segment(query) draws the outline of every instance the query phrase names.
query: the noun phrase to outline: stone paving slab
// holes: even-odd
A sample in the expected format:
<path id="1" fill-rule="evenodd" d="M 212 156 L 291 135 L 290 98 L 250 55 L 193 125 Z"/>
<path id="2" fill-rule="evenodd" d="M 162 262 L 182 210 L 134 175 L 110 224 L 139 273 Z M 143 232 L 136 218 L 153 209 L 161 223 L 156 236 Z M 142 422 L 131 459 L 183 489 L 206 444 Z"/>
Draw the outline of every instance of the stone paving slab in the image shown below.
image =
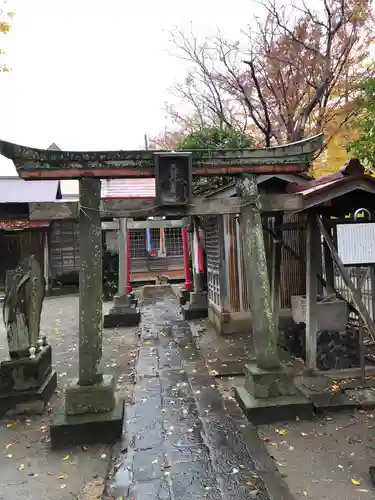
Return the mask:
<path id="1" fill-rule="evenodd" d="M 250 426 L 236 404 L 228 410 L 197 348 L 187 322 L 181 319 L 176 296 L 164 290 L 161 296 L 154 292 L 143 303 L 139 339 L 139 352 L 133 403 L 126 406 L 124 428 L 128 444 L 126 453 L 119 453 L 114 461 L 107 489 L 107 499 L 162 500 L 249 500 L 292 500 L 284 494 L 287 490 L 275 466 L 270 475 L 269 471 L 258 470 L 257 463 L 266 464 L 266 459 L 252 458 L 251 449 L 270 457 L 255 433 L 245 432 Z M 271 497 L 262 476 L 279 487 L 281 494 L 276 493 Z M 249 441 L 257 441 L 257 446 L 249 447 Z"/>

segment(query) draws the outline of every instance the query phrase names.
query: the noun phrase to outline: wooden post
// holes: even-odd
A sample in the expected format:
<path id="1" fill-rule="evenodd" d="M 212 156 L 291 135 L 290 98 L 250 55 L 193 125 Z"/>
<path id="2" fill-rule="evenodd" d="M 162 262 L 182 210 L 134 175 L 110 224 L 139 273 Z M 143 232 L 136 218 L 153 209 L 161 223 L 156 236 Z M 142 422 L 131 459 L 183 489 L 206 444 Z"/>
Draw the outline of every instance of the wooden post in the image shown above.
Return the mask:
<path id="1" fill-rule="evenodd" d="M 128 295 L 132 292 L 131 281 L 131 251 L 130 244 L 131 246 L 130 238 L 130 234 L 129 230 L 126 230 L 125 245 L 125 261 L 126 265 L 125 276 L 125 291 L 126 295 Z"/>
<path id="2" fill-rule="evenodd" d="M 189 245 L 188 230 L 185 226 L 181 229 L 182 235 L 183 254 L 184 264 L 184 268 L 185 282 L 184 287 L 186 291 L 191 291 L 192 289 L 192 283 L 190 277 L 190 266 L 189 249 Z"/>
<path id="3" fill-rule="evenodd" d="M 333 294 L 335 289 L 334 268 L 333 260 L 329 249 L 327 244 L 325 240 L 323 242 L 324 262 L 326 286 L 326 294 Z M 331 234 L 331 230 L 328 223 L 329 219 L 323 218 L 323 223 L 328 233 Z"/>
<path id="4" fill-rule="evenodd" d="M 272 272 L 271 291 L 272 309 L 274 317 L 275 327 L 278 333 L 279 320 L 280 302 L 280 289 L 281 267 L 281 251 L 282 231 L 279 227 L 282 223 L 283 214 L 277 214 L 275 217 L 275 225 L 276 227 L 275 232 L 276 238 L 273 239 L 272 248 Z"/>
<path id="5" fill-rule="evenodd" d="M 370 316 L 372 320 L 372 321 L 375 325 L 375 264 L 374 264 L 370 266 L 370 270 L 369 277 L 370 281 L 371 299 L 371 311 Z M 371 220 L 375 222 L 375 211 L 371 211 Z"/>
<path id="6" fill-rule="evenodd" d="M 122 298 L 125 294 L 126 270 L 126 256 L 127 244 L 126 240 L 127 232 L 127 220 L 123 218 L 119 220 L 119 253 L 118 288 L 117 295 Z"/>
<path id="7" fill-rule="evenodd" d="M 317 331 L 317 300 L 318 284 L 317 271 L 319 264 L 319 260 L 321 257 L 321 243 L 320 232 L 316 224 L 315 213 L 308 213 L 306 235 L 306 365 L 309 370 L 316 370 L 317 366 L 316 359 Z"/>
<path id="8" fill-rule="evenodd" d="M 84 386 L 92 385 L 102 381 L 102 375 L 99 370 L 99 365 L 102 355 L 102 247 L 100 209 L 101 180 L 96 178 L 83 178 L 79 180 L 80 200 L 79 228 L 80 234 L 80 257 L 81 265 L 79 281 L 80 298 L 79 305 L 79 313 L 80 317 L 79 328 L 79 385 Z"/>
<path id="9" fill-rule="evenodd" d="M 239 289 L 240 311 L 242 312 L 244 309 L 244 300 L 243 281 L 243 277 L 242 254 L 240 228 L 239 217 L 237 216 L 235 217 L 236 223 L 235 231 L 236 233 L 236 240 L 237 250 L 236 252 L 237 268 L 238 281 Z"/>
<path id="10" fill-rule="evenodd" d="M 193 278 L 194 292 L 201 293 L 203 290 L 203 255 L 201 245 L 200 243 L 199 226 L 196 218 L 193 218 L 193 227 L 192 244 L 193 266 Z"/>
<path id="11" fill-rule="evenodd" d="M 239 180 L 238 187 L 241 198 L 241 218 L 240 223 L 242 238 L 242 243 L 245 265 L 248 296 L 250 300 L 256 360 L 257 366 L 264 370 L 280 369 L 280 363 L 277 352 L 277 333 L 273 315 L 265 249 L 260 211 L 258 190 L 256 176 L 250 174 L 244 176 Z"/>
<path id="12" fill-rule="evenodd" d="M 45 231 L 44 236 L 44 267 L 44 271 L 45 289 L 46 293 L 49 290 L 50 286 L 50 273 L 49 252 L 49 235 L 48 231 Z"/>

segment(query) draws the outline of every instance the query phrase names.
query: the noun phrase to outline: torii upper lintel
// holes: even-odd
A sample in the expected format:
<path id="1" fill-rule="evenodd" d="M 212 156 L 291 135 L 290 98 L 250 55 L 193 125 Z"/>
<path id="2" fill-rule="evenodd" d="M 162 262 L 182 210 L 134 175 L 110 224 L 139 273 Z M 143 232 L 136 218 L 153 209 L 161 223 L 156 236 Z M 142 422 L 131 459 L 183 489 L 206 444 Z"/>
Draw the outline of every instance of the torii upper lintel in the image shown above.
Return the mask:
<path id="1" fill-rule="evenodd" d="M 155 177 L 154 155 L 162 151 L 150 150 L 88 151 L 84 152 L 62 151 L 39 149 L 20 145 L 0 140 L 0 153 L 13 161 L 20 177 L 27 180 L 50 179 L 78 179 L 84 177 L 97 177 L 104 178 Z M 215 175 L 238 175 L 244 173 L 256 173 L 261 174 L 303 172 L 308 170 L 310 163 L 323 144 L 323 135 L 319 135 L 297 142 L 280 146 L 239 150 L 192 150 L 192 175 L 210 176 Z M 179 152 L 163 151 L 167 154 Z"/>

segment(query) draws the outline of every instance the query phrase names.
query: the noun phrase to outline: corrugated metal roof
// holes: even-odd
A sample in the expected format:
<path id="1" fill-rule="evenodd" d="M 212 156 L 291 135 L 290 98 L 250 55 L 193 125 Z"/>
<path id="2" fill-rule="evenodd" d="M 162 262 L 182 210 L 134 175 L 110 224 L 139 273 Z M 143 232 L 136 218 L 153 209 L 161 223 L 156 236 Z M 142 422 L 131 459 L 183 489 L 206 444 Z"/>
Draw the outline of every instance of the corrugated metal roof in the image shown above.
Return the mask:
<path id="1" fill-rule="evenodd" d="M 128 179 L 106 179 L 102 180 L 101 192 L 101 196 L 103 199 L 114 198 L 120 199 L 135 198 L 155 198 L 155 178 L 130 178 Z"/>
<path id="2" fill-rule="evenodd" d="M 54 202 L 58 196 L 59 181 L 26 181 L 18 177 L 0 177 L 0 203 L 19 203 L 42 202 Z"/>
<path id="3" fill-rule="evenodd" d="M 34 221 L 26 220 L 9 220 L 3 221 L 3 219 L 0 223 L 0 230 L 16 230 L 29 229 L 36 228 L 49 227 L 52 221 L 44 220 L 32 220 Z"/>
<path id="4" fill-rule="evenodd" d="M 102 180 L 101 195 L 102 199 L 109 199 L 146 198 L 155 198 L 155 178 L 144 178 L 136 179 L 130 178 L 128 179 L 106 179 Z M 63 180 L 61 184 L 62 195 L 63 199 L 73 200 L 78 199 L 79 193 L 79 185 L 77 180 Z"/>

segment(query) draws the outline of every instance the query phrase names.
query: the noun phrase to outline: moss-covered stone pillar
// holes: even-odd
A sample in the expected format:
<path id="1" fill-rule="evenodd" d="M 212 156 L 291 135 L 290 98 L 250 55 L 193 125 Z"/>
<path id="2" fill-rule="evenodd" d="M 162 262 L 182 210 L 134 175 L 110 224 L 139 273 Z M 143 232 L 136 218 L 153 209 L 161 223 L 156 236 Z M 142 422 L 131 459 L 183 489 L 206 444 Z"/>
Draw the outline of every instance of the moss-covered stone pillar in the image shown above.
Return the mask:
<path id="1" fill-rule="evenodd" d="M 280 368 L 280 363 L 277 352 L 277 332 L 273 314 L 266 255 L 264 242 L 256 175 L 245 175 L 238 183 L 238 189 L 241 200 L 241 212 L 240 225 L 245 266 L 245 275 L 250 303 L 256 360 L 258 367 L 266 370 Z"/>
<path id="2" fill-rule="evenodd" d="M 293 419 L 297 416 L 301 418 L 312 418 L 313 410 L 311 402 L 294 385 L 292 369 L 281 364 L 278 355 L 278 334 L 272 306 L 272 302 L 264 240 L 256 175 L 244 175 L 238 182 L 238 193 L 241 198 L 240 230 L 242 241 L 242 250 L 245 266 L 245 277 L 250 305 L 252 326 L 256 360 L 244 366 L 245 380 L 244 386 L 235 387 L 235 396 L 240 406 L 248 417 L 254 424 L 269 423 L 278 420 L 286 420 Z"/>
<path id="3" fill-rule="evenodd" d="M 80 292 L 79 315 L 79 376 L 78 385 L 83 386 L 91 385 L 102 381 L 102 375 L 99 368 L 102 355 L 102 250 L 100 206 L 101 181 L 97 178 L 83 178 L 79 180 L 80 200 L 79 226 L 80 238 L 80 266 L 79 288 Z"/>
<path id="4" fill-rule="evenodd" d="M 101 181 L 97 178 L 83 178 L 79 180 L 80 192 L 79 229 L 80 233 L 79 328 L 79 360 L 78 377 L 67 384 L 65 395 L 65 406 L 62 412 L 57 413 L 51 427 L 51 441 L 52 447 L 57 448 L 62 446 L 100 442 L 112 444 L 121 437 L 122 428 L 123 406 L 122 400 L 117 402 L 115 394 L 116 383 L 114 375 L 103 375 L 101 371 L 103 319 L 102 314 L 102 245 L 100 211 L 101 189 Z"/>

